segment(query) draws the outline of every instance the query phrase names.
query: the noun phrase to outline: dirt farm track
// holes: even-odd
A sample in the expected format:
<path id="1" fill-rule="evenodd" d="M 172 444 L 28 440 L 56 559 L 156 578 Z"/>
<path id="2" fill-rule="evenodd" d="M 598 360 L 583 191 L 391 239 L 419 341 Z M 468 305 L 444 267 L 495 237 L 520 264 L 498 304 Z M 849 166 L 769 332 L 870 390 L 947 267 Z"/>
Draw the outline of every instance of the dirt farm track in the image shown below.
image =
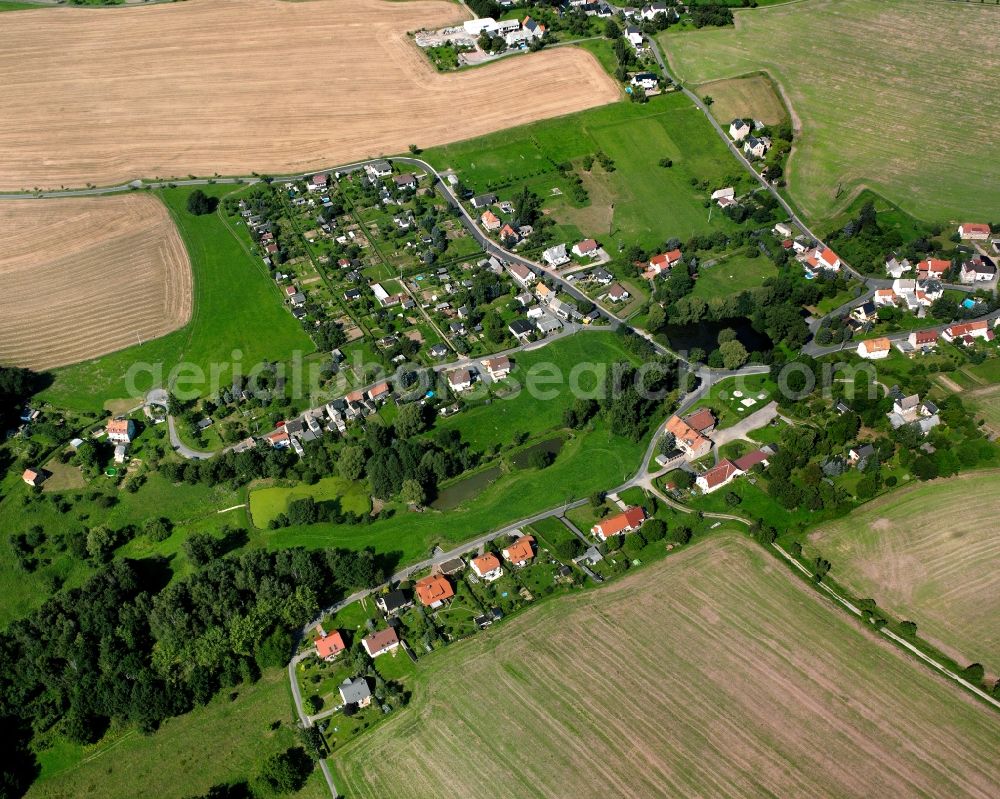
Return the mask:
<path id="1" fill-rule="evenodd" d="M 0 363 L 43 369 L 81 361 L 134 344 L 139 334 L 145 339 L 161 336 L 184 325 L 192 314 L 192 273 L 185 247 L 164 205 L 151 196 L 131 194 L 104 198 L 6 201 L 0 204 Z"/>
<path id="2" fill-rule="evenodd" d="M 589 53 L 568 47 L 512 58 L 459 74 L 439 75 L 407 36 L 407 31 L 450 24 L 468 15 L 460 6 L 444 2 L 365 0 L 314 0 L 294 3 L 277 0 L 193 0 L 182 3 L 122 9 L 48 8 L 4 14 L 0 32 L 0 153 L 0 190 L 111 184 L 136 178 L 297 171 L 405 150 L 413 142 L 423 148 L 604 104 L 619 98 L 619 89 Z"/>

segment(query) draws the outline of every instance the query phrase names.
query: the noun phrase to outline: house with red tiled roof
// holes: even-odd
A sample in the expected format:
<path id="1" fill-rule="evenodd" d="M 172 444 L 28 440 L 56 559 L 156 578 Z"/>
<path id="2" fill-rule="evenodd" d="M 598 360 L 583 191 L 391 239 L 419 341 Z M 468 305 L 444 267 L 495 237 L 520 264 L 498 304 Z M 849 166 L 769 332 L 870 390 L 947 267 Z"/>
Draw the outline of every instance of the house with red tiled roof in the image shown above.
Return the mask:
<path id="1" fill-rule="evenodd" d="M 929 278 L 934 278 L 941 279 L 944 275 L 951 267 L 951 262 L 947 260 L 930 258 L 920 261 L 917 265 L 917 276 L 919 280 L 925 280 Z"/>
<path id="2" fill-rule="evenodd" d="M 415 594 L 422 605 L 434 609 L 440 607 L 454 596 L 454 591 L 448 580 L 440 575 L 432 575 L 419 580 L 414 587 Z"/>
<path id="3" fill-rule="evenodd" d="M 670 270 L 682 257 L 681 250 L 675 249 L 668 252 L 655 255 L 650 260 L 648 264 L 649 268 L 647 275 L 651 272 L 654 276 L 659 275 Z"/>
<path id="4" fill-rule="evenodd" d="M 757 449 L 738 458 L 733 461 L 736 467 L 742 472 L 747 472 L 758 464 L 762 464 L 766 467 L 769 464 L 770 452 L 764 449 Z"/>
<path id="5" fill-rule="evenodd" d="M 574 245 L 571 250 L 573 254 L 579 257 L 596 254 L 599 246 L 597 242 L 593 239 L 586 239 Z"/>
<path id="6" fill-rule="evenodd" d="M 745 473 L 732 461 L 726 458 L 717 465 L 703 474 L 697 477 L 696 484 L 704 494 L 710 493 L 728 484 L 737 477 Z"/>
<path id="7" fill-rule="evenodd" d="M 386 653 L 394 651 L 400 644 L 395 628 L 389 627 L 385 629 L 371 634 L 362 639 L 362 646 L 368 655 L 373 658 Z"/>
<path id="8" fill-rule="evenodd" d="M 517 567 L 522 567 L 528 564 L 534 557 L 534 540 L 533 536 L 521 536 L 502 550 L 503 557 Z"/>
<path id="9" fill-rule="evenodd" d="M 328 635 L 321 626 L 318 630 L 319 635 L 315 641 L 315 647 L 317 656 L 321 659 L 328 661 L 333 660 L 346 649 L 345 643 L 339 631 L 334 631 Z"/>
<path id="10" fill-rule="evenodd" d="M 520 240 L 520 236 L 517 230 L 516 230 L 509 224 L 504 224 L 499 233 L 499 238 L 506 243 L 516 243 Z"/>
<path id="11" fill-rule="evenodd" d="M 502 224 L 501 220 L 491 211 L 487 210 L 482 214 L 481 219 L 482 226 L 488 231 L 493 231 L 501 229 Z"/>
<path id="12" fill-rule="evenodd" d="M 646 518 L 644 508 L 634 505 L 623 512 L 596 524 L 591 528 L 591 532 L 602 541 L 606 541 L 612 537 L 639 529 Z"/>
<path id="13" fill-rule="evenodd" d="M 109 441 L 118 444 L 130 444 L 135 434 L 135 425 L 133 421 L 129 419 L 113 419 L 106 425 L 106 431 Z"/>
<path id="14" fill-rule="evenodd" d="M 933 330 L 927 330 L 923 331 L 912 331 L 908 339 L 910 345 L 915 348 L 936 347 L 938 338 L 938 333 Z"/>
<path id="15" fill-rule="evenodd" d="M 387 399 L 390 392 L 388 382 L 382 382 L 370 389 L 368 393 L 371 400 L 381 401 Z"/>
<path id="16" fill-rule="evenodd" d="M 44 480 L 44 472 L 40 469 L 35 469 L 29 468 L 24 470 L 22 477 L 23 481 L 30 486 L 37 487 L 41 485 Z"/>
<path id="17" fill-rule="evenodd" d="M 666 427 L 666 431 L 675 437 L 675 446 L 691 460 L 695 460 L 702 457 L 710 451 L 712 444 L 711 440 L 703 434 L 702 430 L 709 432 L 715 428 L 715 418 L 707 408 L 683 419 L 675 415 L 668 420 Z"/>
<path id="18" fill-rule="evenodd" d="M 486 553 L 471 560 L 470 565 L 476 576 L 487 582 L 492 582 L 503 576 L 503 571 L 502 566 L 498 558 L 492 553 Z"/>
<path id="19" fill-rule="evenodd" d="M 990 332 L 988 324 L 985 320 L 976 322 L 962 323 L 953 325 L 946 327 L 942 333 L 942 338 L 949 342 L 966 337 L 987 339 Z"/>
<path id="20" fill-rule="evenodd" d="M 991 231 L 989 224 L 977 223 L 963 223 L 958 226 L 958 231 L 960 238 L 968 240 L 988 240 Z"/>

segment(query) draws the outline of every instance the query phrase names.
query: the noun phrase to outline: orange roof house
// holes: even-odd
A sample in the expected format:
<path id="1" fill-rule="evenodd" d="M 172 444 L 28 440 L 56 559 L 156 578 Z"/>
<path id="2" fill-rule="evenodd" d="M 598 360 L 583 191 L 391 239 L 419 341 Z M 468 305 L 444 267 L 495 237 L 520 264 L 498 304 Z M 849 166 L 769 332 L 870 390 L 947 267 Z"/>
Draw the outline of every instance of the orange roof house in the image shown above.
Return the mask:
<path id="1" fill-rule="evenodd" d="M 882 337 L 863 341 L 858 344 L 857 353 L 860 357 L 867 359 L 880 359 L 888 356 L 891 348 L 891 341 L 886 337 Z"/>
<path id="2" fill-rule="evenodd" d="M 27 484 L 33 487 L 40 486 L 44 479 L 43 475 L 40 469 L 39 470 L 28 468 L 22 473 L 22 480 Z"/>
<path id="3" fill-rule="evenodd" d="M 533 536 L 521 536 L 501 551 L 503 557 L 518 567 L 522 567 L 535 557 L 533 548 L 534 540 Z"/>
<path id="4" fill-rule="evenodd" d="M 490 231 L 497 230 L 501 227 L 501 220 L 491 211 L 488 210 L 482 214 L 481 219 L 482 224 L 485 229 Z"/>
<path id="5" fill-rule="evenodd" d="M 714 416 L 711 417 L 712 425 L 707 424 L 708 420 L 700 412 L 685 420 L 675 415 L 668 420 L 666 427 L 667 432 L 674 436 L 676 446 L 691 459 L 696 459 L 708 453 L 711 448 L 711 441 L 689 423 L 692 418 L 700 425 L 704 424 L 706 430 L 714 428 Z"/>
<path id="6" fill-rule="evenodd" d="M 478 557 L 472 559 L 470 563 L 472 569 L 477 576 L 489 582 L 499 578 L 503 575 L 502 567 L 498 558 L 492 553 L 486 553 Z"/>
<path id="7" fill-rule="evenodd" d="M 454 591 L 448 580 L 440 575 L 431 575 L 420 580 L 414 585 L 415 594 L 423 606 L 434 608 L 439 607 L 454 596 Z"/>
<path id="8" fill-rule="evenodd" d="M 606 541 L 611 537 L 638 529 L 645 519 L 645 510 L 638 506 L 634 506 L 619 514 L 593 526 L 592 531 L 601 541 Z"/>
<path id="9" fill-rule="evenodd" d="M 964 239 L 974 239 L 985 240 L 990 236 L 991 230 L 989 224 L 977 223 L 963 223 L 959 225 L 958 230 L 960 237 Z"/>
<path id="10" fill-rule="evenodd" d="M 334 631 L 329 634 L 324 633 L 320 627 L 320 636 L 316 639 L 315 644 L 317 656 L 325 660 L 330 660 L 334 658 L 347 648 L 339 631 Z"/>
<path id="11" fill-rule="evenodd" d="M 386 398 L 389 393 L 389 386 L 387 382 L 383 382 L 371 388 L 368 393 L 370 398 L 373 400 Z"/>

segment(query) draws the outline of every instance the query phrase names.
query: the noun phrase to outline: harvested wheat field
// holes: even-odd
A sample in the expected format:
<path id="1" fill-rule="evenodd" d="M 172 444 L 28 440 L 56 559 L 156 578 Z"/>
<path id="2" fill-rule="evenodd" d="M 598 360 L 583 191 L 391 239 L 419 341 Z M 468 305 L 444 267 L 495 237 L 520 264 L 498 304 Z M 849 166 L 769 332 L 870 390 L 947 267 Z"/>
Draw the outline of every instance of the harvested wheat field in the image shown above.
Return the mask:
<path id="1" fill-rule="evenodd" d="M 438 74 L 407 36 L 408 31 L 454 23 L 468 13 L 455 4 L 434 1 L 328 0 L 292 3 L 275 0 L 193 0 L 183 3 L 103 11 L 63 8 L 6 14 L 0 30 L 0 108 L 0 189 L 112 183 L 139 177 L 296 172 L 404 150 L 412 143 L 428 147 L 612 102 L 620 90 L 589 53 L 572 47 L 505 59 L 492 65 L 452 75 Z"/>
<path id="2" fill-rule="evenodd" d="M 692 89 L 700 96 L 710 96 L 714 99 L 710 109 L 713 116 L 727 128 L 734 118 L 752 118 L 763 122 L 768 125 L 775 125 L 787 120 L 789 116 L 770 79 L 765 74 L 708 82 Z"/>
<path id="3" fill-rule="evenodd" d="M 769 555 L 745 538 L 721 535 L 606 588 L 556 601 L 427 659 L 415 686 L 412 706 L 332 756 L 339 790 L 354 799 L 429 796 L 495 797 L 500 784 L 506 795 L 519 797 L 782 796 L 995 796 L 1000 766 L 990 754 L 1000 743 L 996 715 L 865 631 L 795 579 Z"/>
<path id="4" fill-rule="evenodd" d="M 0 363 L 43 369 L 77 362 L 133 345 L 139 335 L 145 340 L 161 336 L 186 324 L 192 314 L 192 275 L 188 256 L 178 232 L 164 205 L 151 196 L 131 194 L 104 198 L 90 198 L 2 201 L 0 210 Z"/>
<path id="5" fill-rule="evenodd" d="M 992 673 L 1000 672 L 1000 626 L 996 621 L 1000 612 L 1000 537 L 997 533 L 997 520 L 1000 515 L 1000 471 L 982 471 L 913 486 L 863 506 L 841 520 L 825 525 L 809 536 L 809 543 L 833 564 L 832 576 L 858 596 L 873 598 L 891 614 L 917 622 L 918 634 L 964 665 L 979 661 Z"/>

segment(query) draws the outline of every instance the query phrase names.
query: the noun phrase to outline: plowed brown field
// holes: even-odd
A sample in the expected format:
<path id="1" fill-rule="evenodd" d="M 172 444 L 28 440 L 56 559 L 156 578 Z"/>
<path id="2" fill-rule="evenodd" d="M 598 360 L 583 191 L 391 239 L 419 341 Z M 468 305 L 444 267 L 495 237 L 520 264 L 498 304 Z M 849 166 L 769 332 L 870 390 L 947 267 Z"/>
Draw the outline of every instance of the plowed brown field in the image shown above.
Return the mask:
<path id="1" fill-rule="evenodd" d="M 995 797 L 1000 767 L 989 755 L 1000 743 L 996 714 L 868 633 L 813 593 L 747 538 L 719 537 L 644 569 L 607 588 L 555 601 L 422 660 L 412 705 L 332 755 L 339 789 L 354 799 L 453 796 L 476 799 L 499 796 L 589 799 L 601 797 L 840 797 Z"/>
<path id="2" fill-rule="evenodd" d="M 108 184 L 135 178 L 298 171 L 406 150 L 410 142 L 429 147 L 617 100 L 620 90 L 589 53 L 572 47 L 509 58 L 488 66 L 453 75 L 437 74 L 406 34 L 409 30 L 453 24 L 468 12 L 449 2 L 362 0 L 318 0 L 296 3 L 273 0 L 193 0 L 183 3 L 103 11 L 63 8 L 6 14 L 0 30 L 0 189 Z"/>
<path id="3" fill-rule="evenodd" d="M 0 362 L 41 369 L 73 363 L 123 348 L 138 341 L 161 336 L 184 325 L 192 314 L 192 275 L 188 256 L 179 234 L 165 207 L 151 196 L 134 194 L 103 198 L 0 201 Z"/>

